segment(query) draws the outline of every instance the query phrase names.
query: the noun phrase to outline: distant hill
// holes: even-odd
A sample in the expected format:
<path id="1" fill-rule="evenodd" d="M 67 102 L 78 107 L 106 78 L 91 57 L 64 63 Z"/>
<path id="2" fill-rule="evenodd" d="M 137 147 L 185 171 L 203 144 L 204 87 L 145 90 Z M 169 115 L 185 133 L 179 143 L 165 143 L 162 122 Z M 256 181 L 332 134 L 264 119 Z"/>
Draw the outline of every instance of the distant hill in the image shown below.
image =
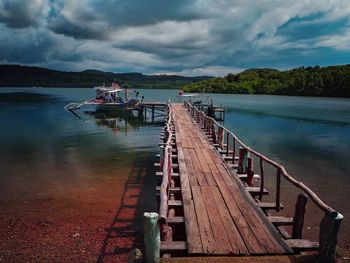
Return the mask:
<path id="1" fill-rule="evenodd" d="M 101 85 L 104 83 L 109 86 L 113 80 L 115 80 L 122 84 L 126 83 L 133 88 L 158 88 L 179 89 L 181 86 L 212 78 L 208 76 L 188 77 L 173 75 L 146 75 L 139 73 L 119 73 L 105 72 L 91 69 L 80 72 L 68 72 L 48 69 L 44 68 L 15 65 L 0 65 L 0 87 L 30 87 L 34 86 L 39 87 L 91 87 Z"/>
<path id="2" fill-rule="evenodd" d="M 266 68 L 250 69 L 237 74 L 230 73 L 225 77 L 214 78 L 182 86 L 183 91 L 193 92 L 203 91 L 208 93 L 212 92 L 217 93 L 257 94 L 270 94 L 283 95 L 306 96 L 344 97 L 350 97 L 350 65 L 344 65 L 324 67 L 317 66 L 313 67 L 302 67 L 284 71 Z"/>

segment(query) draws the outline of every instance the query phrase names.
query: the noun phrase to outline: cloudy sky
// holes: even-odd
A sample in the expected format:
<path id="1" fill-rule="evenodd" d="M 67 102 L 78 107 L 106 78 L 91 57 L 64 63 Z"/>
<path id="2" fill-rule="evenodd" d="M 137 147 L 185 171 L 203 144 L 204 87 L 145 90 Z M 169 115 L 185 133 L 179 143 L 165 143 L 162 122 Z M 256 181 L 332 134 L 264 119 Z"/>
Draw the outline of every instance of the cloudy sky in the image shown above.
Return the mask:
<path id="1" fill-rule="evenodd" d="M 282 69 L 312 65 L 350 64 L 350 0 L 167 0 L 0 0 L 0 63 L 11 63 L 42 66 L 55 69 L 77 71 L 91 68 L 115 72 L 126 72 L 135 71 L 149 74 L 160 73 L 174 73 L 186 75 L 225 75 L 230 72 L 236 72 L 253 67 L 272 67 Z"/>

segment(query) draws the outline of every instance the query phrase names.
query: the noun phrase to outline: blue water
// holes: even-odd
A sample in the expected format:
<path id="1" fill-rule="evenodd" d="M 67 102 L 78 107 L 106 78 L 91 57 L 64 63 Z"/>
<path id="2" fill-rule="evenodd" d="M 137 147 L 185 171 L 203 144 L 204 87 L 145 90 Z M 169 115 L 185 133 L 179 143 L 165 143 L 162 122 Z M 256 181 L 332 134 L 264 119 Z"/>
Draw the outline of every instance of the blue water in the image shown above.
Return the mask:
<path id="1" fill-rule="evenodd" d="M 108 123 L 91 115 L 87 115 L 80 111 L 81 120 L 62 109 L 68 103 L 90 98 L 94 95 L 92 89 L 26 88 L 0 89 L 0 145 L 0 162 L 1 176 L 0 197 L 5 200 L 25 199 L 37 194 L 41 187 L 47 184 L 46 176 L 53 177 L 60 190 L 67 188 L 77 173 L 77 166 L 84 170 L 112 169 L 116 169 L 116 164 L 124 166 L 133 165 L 130 160 L 141 158 L 151 160 L 158 149 L 160 125 L 145 125 L 137 121 L 126 122 L 122 119 L 114 119 Z M 301 180 L 318 194 L 324 201 L 343 213 L 346 218 L 342 227 L 349 229 L 350 208 L 346 205 L 350 195 L 350 100 L 341 98 L 321 98 L 282 96 L 235 95 L 211 94 L 214 104 L 220 104 L 226 107 L 225 126 L 234 132 L 248 145 L 274 160 L 284 165 L 289 173 L 297 179 Z M 176 101 L 177 90 L 140 90 L 147 100 Z M 34 187 L 33 180 L 37 181 Z"/>

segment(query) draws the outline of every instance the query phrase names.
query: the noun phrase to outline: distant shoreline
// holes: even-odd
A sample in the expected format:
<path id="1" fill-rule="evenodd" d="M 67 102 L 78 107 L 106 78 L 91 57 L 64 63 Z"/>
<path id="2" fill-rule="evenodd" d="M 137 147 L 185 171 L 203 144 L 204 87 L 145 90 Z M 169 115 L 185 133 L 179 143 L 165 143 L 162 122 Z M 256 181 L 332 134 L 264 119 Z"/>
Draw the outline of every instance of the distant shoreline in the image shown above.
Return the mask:
<path id="1" fill-rule="evenodd" d="M 105 72 L 94 70 L 87 70 L 79 72 L 70 72 L 46 69 L 47 68 L 32 67 L 17 65 L 0 65 L 0 87 L 60 87 L 85 88 L 104 85 L 109 86 L 114 81 L 116 81 L 122 85 L 126 84 L 132 88 L 151 88 L 156 89 L 160 88 L 173 89 L 180 89 L 182 86 L 200 81 L 212 78 L 211 76 L 188 77 L 175 75 L 145 75 L 141 73 L 134 72 L 128 73 L 119 73 Z"/>
<path id="2" fill-rule="evenodd" d="M 241 94 L 255 94 L 278 95 L 306 96 L 327 97 L 339 97 L 350 98 L 350 65 L 343 65 L 341 66 L 319 67 L 320 66 L 310 67 L 302 67 L 285 71 L 281 71 L 274 69 L 264 68 L 254 69 L 250 69 L 237 74 L 229 74 L 224 77 L 219 77 L 205 80 L 195 83 L 188 84 L 183 87 L 184 92 L 203 92 L 208 93 Z"/>

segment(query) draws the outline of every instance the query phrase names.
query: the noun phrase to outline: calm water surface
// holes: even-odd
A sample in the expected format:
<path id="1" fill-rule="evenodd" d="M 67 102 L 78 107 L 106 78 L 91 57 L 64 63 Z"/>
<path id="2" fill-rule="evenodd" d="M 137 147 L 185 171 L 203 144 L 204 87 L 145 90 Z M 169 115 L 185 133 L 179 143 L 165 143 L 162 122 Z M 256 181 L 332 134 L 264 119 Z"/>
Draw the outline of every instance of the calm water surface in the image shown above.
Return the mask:
<path id="1" fill-rule="evenodd" d="M 5 200 L 27 199 L 51 193 L 44 189 L 53 188 L 62 193 L 73 191 L 75 187 L 91 177 L 97 176 L 95 172 L 103 170 L 102 175 L 109 171 L 136 164 L 132 160 L 153 158 L 158 149 L 159 133 L 160 125 L 147 125 L 137 122 L 126 122 L 122 119 L 112 120 L 112 125 L 93 116 L 80 113 L 84 120 L 80 120 L 63 110 L 63 106 L 68 103 L 90 98 L 94 95 L 92 89 L 81 89 L 14 88 L 0 90 L 0 128 L 0 166 L 1 172 L 0 199 Z M 349 233 L 350 208 L 347 204 L 350 194 L 350 100 L 339 98 L 319 98 L 280 96 L 230 95 L 212 94 L 215 104 L 221 104 L 227 108 L 225 126 L 232 130 L 247 144 L 285 166 L 291 175 L 302 181 L 317 193 L 324 201 L 343 213 L 346 219 L 341 227 Z M 149 100 L 176 100 L 177 91 L 165 90 L 139 90 Z"/>

